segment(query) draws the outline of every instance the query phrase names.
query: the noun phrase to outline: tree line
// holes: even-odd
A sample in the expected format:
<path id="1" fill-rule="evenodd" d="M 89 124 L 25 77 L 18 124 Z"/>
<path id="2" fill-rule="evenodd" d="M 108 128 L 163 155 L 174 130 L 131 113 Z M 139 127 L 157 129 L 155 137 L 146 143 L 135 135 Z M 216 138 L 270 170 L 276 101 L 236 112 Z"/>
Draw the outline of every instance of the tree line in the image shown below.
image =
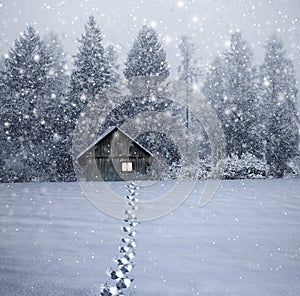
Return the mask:
<path id="1" fill-rule="evenodd" d="M 67 74 L 67 58 L 60 41 L 53 32 L 42 38 L 30 25 L 18 38 L 0 64 L 0 182 L 50 181 L 75 181 L 71 156 L 72 135 L 78 116 L 86 105 L 88 100 L 109 86 L 121 80 L 123 75 L 127 81 L 136 76 L 155 76 L 165 80 L 170 74 L 166 53 L 155 29 L 144 26 L 140 31 L 128 53 L 124 68 L 121 69 L 116 50 L 111 44 L 104 48 L 102 34 L 95 19 L 92 15 L 85 26 L 85 31 L 79 40 L 78 51 L 74 57 L 71 75 Z M 294 67 L 291 60 L 286 57 L 283 44 L 277 36 L 271 36 L 267 42 L 264 63 L 260 66 L 253 66 L 253 53 L 240 32 L 231 35 L 231 47 L 213 60 L 205 76 L 196 53 L 195 46 L 189 37 L 183 36 L 180 43 L 181 61 L 178 70 L 178 78 L 188 84 L 200 86 L 203 93 L 211 103 L 221 121 L 227 146 L 227 158 L 220 163 L 224 168 L 224 176 L 230 178 L 267 176 L 282 177 L 289 174 L 299 174 L 299 120 L 296 107 L 297 91 Z M 143 112 L 142 108 L 163 111 L 169 103 L 156 102 L 155 106 L 143 102 L 134 112 Z M 167 143 L 166 139 L 160 139 L 161 143 L 152 149 L 164 149 L 166 157 L 171 157 L 176 149 L 171 145 L 164 147 L 163 143 Z M 134 111 L 124 103 L 124 108 L 116 111 L 126 114 Z M 209 165 L 204 165 L 202 176 L 209 176 Z M 187 123 L 193 120 L 193 116 L 187 111 Z M 209 160 L 209 156 L 202 153 L 200 158 Z M 122 121 L 120 117 L 114 124 Z M 143 139 L 147 145 L 147 137 Z M 142 101 L 137 99 L 136 104 Z"/>
<path id="2" fill-rule="evenodd" d="M 265 46 L 265 57 L 261 66 L 253 66 L 253 53 L 249 45 L 242 37 L 240 32 L 232 34 L 230 48 L 223 52 L 222 56 L 215 58 L 207 74 L 202 90 L 209 100 L 216 111 L 222 123 L 228 152 L 228 159 L 224 163 L 228 177 L 235 177 L 240 174 L 246 177 L 258 173 L 264 176 L 282 177 L 286 175 L 292 175 L 299 174 L 299 119 L 296 104 L 298 91 L 296 85 L 295 70 L 291 60 L 286 55 L 282 41 L 275 34 L 270 37 Z M 251 158 L 254 165 L 251 165 Z"/>

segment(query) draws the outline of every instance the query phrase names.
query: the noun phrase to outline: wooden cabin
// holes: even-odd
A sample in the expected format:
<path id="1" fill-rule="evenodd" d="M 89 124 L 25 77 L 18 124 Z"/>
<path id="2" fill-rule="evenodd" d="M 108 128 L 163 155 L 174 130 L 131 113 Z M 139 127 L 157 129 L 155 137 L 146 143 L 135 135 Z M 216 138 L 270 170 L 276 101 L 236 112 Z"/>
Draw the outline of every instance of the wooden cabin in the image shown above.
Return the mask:
<path id="1" fill-rule="evenodd" d="M 143 147 L 118 127 L 112 127 L 98 138 L 88 147 L 77 156 L 77 160 L 81 168 L 81 176 L 87 181 L 95 181 L 99 180 L 110 181 L 135 180 L 147 180 L 149 177 L 148 172 L 152 163 L 153 156 L 148 150 Z"/>

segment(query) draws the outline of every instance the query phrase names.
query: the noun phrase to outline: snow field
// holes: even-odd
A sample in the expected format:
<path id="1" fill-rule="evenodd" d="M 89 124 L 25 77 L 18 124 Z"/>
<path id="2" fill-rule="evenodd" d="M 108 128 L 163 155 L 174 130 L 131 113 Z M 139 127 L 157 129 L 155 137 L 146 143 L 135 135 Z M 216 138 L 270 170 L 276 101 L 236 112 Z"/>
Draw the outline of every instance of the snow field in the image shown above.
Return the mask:
<path id="1" fill-rule="evenodd" d="M 150 222 L 141 223 L 138 228 L 135 265 L 129 275 L 134 279 L 127 295 L 283 295 L 298 295 L 300 288 L 299 254 L 300 250 L 300 179 L 280 179 L 278 180 L 246 180 L 224 181 L 211 202 L 206 207 L 198 208 L 198 201 L 204 182 L 198 182 L 192 195 L 186 202 L 170 215 Z M 118 245 L 122 234 L 120 228 L 123 222 L 107 216 L 92 206 L 81 193 L 79 186 L 75 183 L 25 183 L 21 184 L 0 184 L 0 295 L 100 295 L 101 284 L 107 280 L 106 270 L 114 264 L 112 260 L 118 253 Z M 159 182 L 151 187 L 139 189 L 141 198 L 144 194 L 156 197 L 167 188 L 171 187 L 172 182 Z M 124 183 L 119 182 L 110 184 L 120 191 L 124 188 Z"/>

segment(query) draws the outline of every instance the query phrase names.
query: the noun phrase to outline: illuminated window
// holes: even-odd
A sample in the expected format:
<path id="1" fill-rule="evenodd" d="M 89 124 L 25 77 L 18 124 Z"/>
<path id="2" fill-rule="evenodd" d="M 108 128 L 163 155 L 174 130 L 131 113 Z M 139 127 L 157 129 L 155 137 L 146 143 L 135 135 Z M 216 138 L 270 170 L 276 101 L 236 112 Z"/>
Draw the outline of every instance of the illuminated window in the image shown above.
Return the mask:
<path id="1" fill-rule="evenodd" d="M 122 172 L 132 172 L 133 170 L 133 163 L 131 162 L 122 162 L 121 165 Z"/>

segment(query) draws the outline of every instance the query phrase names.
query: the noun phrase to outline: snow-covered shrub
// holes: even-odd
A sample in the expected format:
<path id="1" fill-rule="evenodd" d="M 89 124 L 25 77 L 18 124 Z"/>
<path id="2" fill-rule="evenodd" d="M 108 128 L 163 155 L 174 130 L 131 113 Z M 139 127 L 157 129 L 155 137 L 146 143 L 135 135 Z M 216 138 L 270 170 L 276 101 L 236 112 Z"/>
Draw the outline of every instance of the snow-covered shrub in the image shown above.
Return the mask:
<path id="1" fill-rule="evenodd" d="M 184 166 L 175 162 L 170 165 L 168 165 L 163 157 L 158 155 L 156 159 L 153 161 L 150 172 L 152 180 L 161 180 L 184 179 L 188 180 L 189 179 L 193 180 L 200 179 L 205 179 L 210 177 L 211 165 L 211 158 L 196 160 L 192 163 L 188 165 Z"/>
<path id="2" fill-rule="evenodd" d="M 267 163 L 262 159 L 258 158 L 252 154 L 248 153 L 244 153 L 240 158 L 236 155 L 231 156 L 219 161 L 217 165 L 219 170 L 221 171 L 224 179 L 255 179 L 264 178 L 269 175 L 269 167 Z"/>
<path id="3" fill-rule="evenodd" d="M 193 180 L 200 179 L 205 179 L 209 177 L 210 177 L 211 165 L 211 160 L 212 159 L 208 158 L 206 159 L 202 159 L 196 160 L 192 163 L 191 164 L 180 169 L 180 168 L 177 169 L 177 173 L 176 177 L 182 179 L 189 179 Z"/>
<path id="4" fill-rule="evenodd" d="M 285 173 L 285 177 L 300 177 L 300 156 L 296 156 L 288 162 L 288 166 L 289 170 L 286 172 Z"/>

